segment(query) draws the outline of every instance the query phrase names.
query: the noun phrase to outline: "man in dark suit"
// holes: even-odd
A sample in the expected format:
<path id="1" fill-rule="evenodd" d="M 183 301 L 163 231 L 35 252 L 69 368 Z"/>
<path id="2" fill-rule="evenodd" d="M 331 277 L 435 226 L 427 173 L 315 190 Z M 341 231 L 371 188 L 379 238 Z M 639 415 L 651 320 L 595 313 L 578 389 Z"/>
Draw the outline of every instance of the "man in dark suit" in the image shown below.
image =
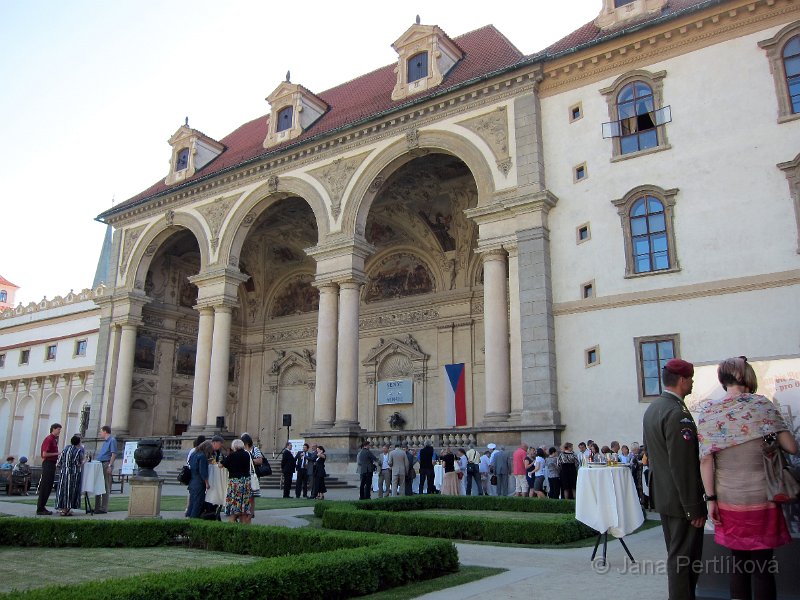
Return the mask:
<path id="1" fill-rule="evenodd" d="M 416 474 L 413 466 L 416 464 L 416 458 L 413 453 L 409 450 L 407 441 L 402 443 L 402 448 L 406 455 L 409 467 L 405 480 L 405 495 L 409 496 L 413 496 L 413 482 Z"/>
<path id="2" fill-rule="evenodd" d="M 357 472 L 360 476 L 359 499 L 362 500 L 371 498 L 372 479 L 378 460 L 370 450 L 371 442 L 365 441 L 362 445 L 362 447 L 357 456 Z"/>
<path id="3" fill-rule="evenodd" d="M 495 487 L 497 496 L 508 496 L 508 481 L 511 470 L 509 466 L 511 455 L 506 451 L 504 446 L 501 446 L 494 450 L 490 459 L 490 465 L 497 479 L 497 483 Z"/>
<path id="4" fill-rule="evenodd" d="M 667 568 L 669 595 L 670 600 L 694 600 L 699 568 L 695 568 L 702 555 L 703 533 L 707 512 L 701 479 L 696 425 L 683 400 L 692 390 L 694 368 L 692 364 L 680 359 L 671 359 L 662 369 L 663 392 L 646 410 L 643 423 L 644 439 L 648 453 L 648 463 L 651 469 L 650 494 L 655 510 L 661 514 L 662 528 L 668 553 Z"/>
<path id="5" fill-rule="evenodd" d="M 308 457 L 309 445 L 304 443 L 302 450 L 297 452 L 295 459 L 297 477 L 295 489 L 295 495 L 297 499 L 301 496 L 301 490 L 303 498 L 308 498 Z"/>
<path id="6" fill-rule="evenodd" d="M 418 493 L 423 494 L 423 485 L 426 481 L 426 494 L 432 494 L 437 493 L 434 486 L 434 467 L 433 462 L 435 459 L 435 454 L 431 441 L 426 441 L 424 446 L 419 453 L 419 469 L 420 479 L 418 487 Z"/>
<path id="7" fill-rule="evenodd" d="M 292 484 L 293 475 L 296 467 L 294 455 L 292 453 L 292 444 L 288 441 L 281 455 L 281 470 L 283 478 L 283 498 L 289 498 Z"/>

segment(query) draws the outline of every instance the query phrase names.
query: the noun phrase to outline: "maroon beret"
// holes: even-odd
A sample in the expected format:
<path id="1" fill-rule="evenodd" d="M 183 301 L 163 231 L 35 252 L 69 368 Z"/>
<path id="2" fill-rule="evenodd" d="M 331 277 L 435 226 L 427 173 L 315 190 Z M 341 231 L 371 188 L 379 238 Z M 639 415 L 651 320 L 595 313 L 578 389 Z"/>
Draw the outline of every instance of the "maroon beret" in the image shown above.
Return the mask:
<path id="1" fill-rule="evenodd" d="M 674 358 L 667 362 L 664 367 L 667 371 L 680 376 L 688 378 L 693 376 L 694 372 L 694 368 L 693 364 L 681 359 Z"/>

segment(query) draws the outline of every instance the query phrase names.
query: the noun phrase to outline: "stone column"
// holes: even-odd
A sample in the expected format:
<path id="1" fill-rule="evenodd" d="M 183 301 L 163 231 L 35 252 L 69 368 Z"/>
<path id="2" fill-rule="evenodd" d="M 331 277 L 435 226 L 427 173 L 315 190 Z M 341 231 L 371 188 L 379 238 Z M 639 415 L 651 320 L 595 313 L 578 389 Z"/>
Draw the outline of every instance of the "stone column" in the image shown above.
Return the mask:
<path id="1" fill-rule="evenodd" d="M 230 337 L 232 321 L 232 307 L 224 304 L 214 306 L 214 317 L 210 366 L 210 373 L 208 387 L 208 407 L 206 425 L 210 428 L 216 429 L 216 421 L 217 417 L 226 415 L 229 361 L 230 355 Z"/>
<path id="2" fill-rule="evenodd" d="M 314 404 L 314 429 L 327 429 L 333 426 L 336 418 L 337 372 L 338 316 L 338 286 L 334 283 L 318 284 L 320 292 L 316 354 L 316 380 Z"/>
<path id="3" fill-rule="evenodd" d="M 518 421 L 521 412 L 523 403 L 522 394 L 522 362 L 519 277 L 518 260 L 518 249 L 516 245 L 505 246 L 509 256 L 509 291 L 508 295 L 509 305 L 510 372 L 511 380 L 511 418 Z"/>
<path id="4" fill-rule="evenodd" d="M 114 396 L 111 421 L 111 428 L 115 435 L 125 436 L 128 432 L 131 403 L 132 380 L 137 329 L 137 325 L 130 323 L 123 323 L 121 327 L 121 331 Z"/>
<path id="5" fill-rule="evenodd" d="M 208 412 L 209 386 L 212 346 L 212 334 L 214 327 L 214 308 L 206 306 L 198 308 L 199 316 L 196 362 L 193 389 L 193 395 L 191 419 L 191 429 L 201 429 L 205 427 Z"/>
<path id="6" fill-rule="evenodd" d="M 338 330 L 337 382 L 336 389 L 336 428 L 342 428 L 358 427 L 358 385 L 359 363 L 359 324 L 360 282 L 352 280 L 339 283 L 340 293 Z"/>
<path id="7" fill-rule="evenodd" d="M 492 422 L 507 420 L 510 410 L 510 368 L 506 265 L 506 253 L 503 249 L 487 250 L 482 255 L 484 267 L 485 384 L 486 394 L 486 406 L 485 421 Z"/>

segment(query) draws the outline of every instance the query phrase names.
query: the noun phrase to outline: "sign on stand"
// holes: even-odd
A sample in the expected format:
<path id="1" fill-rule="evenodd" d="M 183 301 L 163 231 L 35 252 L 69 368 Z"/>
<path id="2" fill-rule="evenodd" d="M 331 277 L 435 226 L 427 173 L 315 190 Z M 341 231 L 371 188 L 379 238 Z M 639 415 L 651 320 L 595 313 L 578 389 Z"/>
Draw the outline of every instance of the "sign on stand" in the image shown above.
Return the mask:
<path id="1" fill-rule="evenodd" d="M 136 465 L 134 457 L 134 453 L 138 446 L 138 441 L 127 441 L 125 444 L 121 469 L 121 474 L 126 475 L 133 475 Z"/>
<path id="2" fill-rule="evenodd" d="M 305 439 L 290 439 L 289 441 L 292 445 L 292 453 L 296 456 L 298 451 L 302 450 L 305 443 Z M 297 473 L 296 470 L 293 474 L 293 481 L 296 481 L 297 477 Z"/>

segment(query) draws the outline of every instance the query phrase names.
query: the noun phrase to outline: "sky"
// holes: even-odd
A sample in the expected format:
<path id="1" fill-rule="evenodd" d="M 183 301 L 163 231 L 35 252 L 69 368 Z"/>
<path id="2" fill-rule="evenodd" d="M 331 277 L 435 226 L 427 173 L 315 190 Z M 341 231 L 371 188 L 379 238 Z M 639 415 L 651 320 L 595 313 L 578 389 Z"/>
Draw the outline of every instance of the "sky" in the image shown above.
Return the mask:
<path id="1" fill-rule="evenodd" d="M 17 286 L 16 302 L 26 304 L 91 287 L 106 226 L 94 220 L 99 213 L 149 187 L 168 173 L 171 149 L 166 140 L 189 118 L 189 125 L 218 140 L 244 123 L 270 112 L 266 98 L 291 70 L 291 81 L 318 93 L 397 60 L 391 45 L 419 16 L 423 24 L 440 26 L 451 38 L 491 23 L 525 54 L 535 53 L 598 16 L 603 0 L 451 1 L 390 3 L 347 0 L 295 3 L 247 0 L 177 2 L 168 0 L 0 0 L 0 237 L 0 274 Z"/>

